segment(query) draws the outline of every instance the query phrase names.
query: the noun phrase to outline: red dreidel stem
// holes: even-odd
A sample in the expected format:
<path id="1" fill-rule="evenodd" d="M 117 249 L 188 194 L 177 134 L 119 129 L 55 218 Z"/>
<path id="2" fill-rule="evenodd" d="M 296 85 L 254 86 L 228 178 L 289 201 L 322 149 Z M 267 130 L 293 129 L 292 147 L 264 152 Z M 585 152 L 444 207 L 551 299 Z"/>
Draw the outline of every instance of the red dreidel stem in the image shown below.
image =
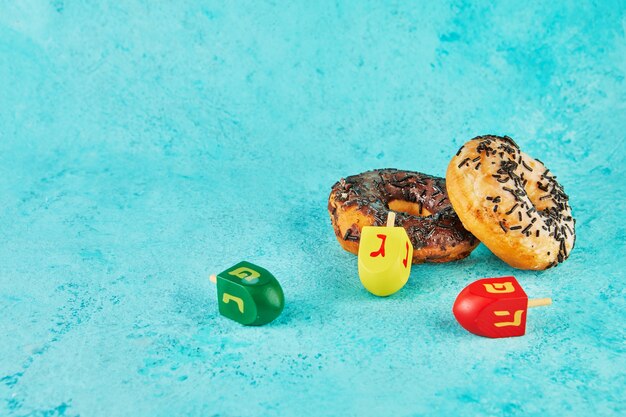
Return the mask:
<path id="1" fill-rule="evenodd" d="M 550 298 L 540 298 L 536 299 L 529 299 L 527 305 L 528 308 L 531 308 L 544 306 L 548 306 L 552 304 L 552 299 Z"/>

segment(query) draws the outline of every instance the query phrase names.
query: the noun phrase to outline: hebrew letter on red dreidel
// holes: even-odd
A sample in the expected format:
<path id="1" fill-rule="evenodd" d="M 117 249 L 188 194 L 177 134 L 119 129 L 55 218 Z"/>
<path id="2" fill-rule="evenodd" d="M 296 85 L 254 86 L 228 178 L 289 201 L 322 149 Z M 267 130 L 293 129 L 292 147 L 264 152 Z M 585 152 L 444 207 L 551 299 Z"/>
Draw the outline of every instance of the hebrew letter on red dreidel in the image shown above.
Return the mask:
<path id="1" fill-rule="evenodd" d="M 462 327 L 472 333 L 485 337 L 496 338 L 520 336 L 525 334 L 527 308 L 531 307 L 547 305 L 551 304 L 551 299 L 547 298 L 530 300 L 515 278 L 511 276 L 505 277 L 481 279 L 470 284 L 459 293 L 453 307 L 453 314 Z"/>

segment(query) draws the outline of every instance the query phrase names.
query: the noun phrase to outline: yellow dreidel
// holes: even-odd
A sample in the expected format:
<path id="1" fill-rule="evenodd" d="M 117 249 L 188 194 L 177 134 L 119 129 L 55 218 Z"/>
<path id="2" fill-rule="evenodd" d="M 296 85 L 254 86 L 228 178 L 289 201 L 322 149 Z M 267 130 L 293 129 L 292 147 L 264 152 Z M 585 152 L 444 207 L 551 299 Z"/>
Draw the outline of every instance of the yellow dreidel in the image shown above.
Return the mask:
<path id="1" fill-rule="evenodd" d="M 404 227 L 394 227 L 396 214 L 389 211 L 386 227 L 368 226 L 362 228 L 358 256 L 358 270 L 360 279 L 364 287 L 373 294 L 379 296 L 388 296 L 400 290 L 406 283 L 409 277 L 413 251 L 413 247 Z"/>

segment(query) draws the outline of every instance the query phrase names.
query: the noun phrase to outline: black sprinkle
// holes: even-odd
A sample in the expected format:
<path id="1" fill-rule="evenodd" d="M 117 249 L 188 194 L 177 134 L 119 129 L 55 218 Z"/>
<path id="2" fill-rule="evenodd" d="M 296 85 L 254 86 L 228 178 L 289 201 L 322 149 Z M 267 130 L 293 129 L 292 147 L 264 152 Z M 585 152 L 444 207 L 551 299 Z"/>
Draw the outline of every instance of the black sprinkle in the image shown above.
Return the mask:
<path id="1" fill-rule="evenodd" d="M 521 211 L 518 211 L 518 215 L 519 221 L 522 221 L 522 215 Z"/>
<path id="2" fill-rule="evenodd" d="M 480 168 L 481 163 L 480 162 L 473 168 L 476 170 L 478 170 L 479 166 Z"/>
<path id="3" fill-rule="evenodd" d="M 500 220 L 499 224 L 502 229 L 506 234 L 507 230 L 503 222 L 501 221 Z"/>
<path id="4" fill-rule="evenodd" d="M 508 142 L 511 145 L 518 149 L 519 149 L 519 146 L 515 143 L 513 139 L 508 136 L 504 135 L 506 136 L 499 138 L 500 140 Z"/>
<path id="5" fill-rule="evenodd" d="M 456 152 L 456 156 L 459 156 L 462 151 L 464 147 L 464 145 L 462 145 L 459 149 L 457 153 Z"/>
<path id="6" fill-rule="evenodd" d="M 348 229 L 344 237 L 344 240 L 351 241 L 357 241 L 359 240 L 359 236 L 355 235 L 352 234 L 352 230 L 350 229 Z"/>
<path id="7" fill-rule="evenodd" d="M 497 212 L 498 206 L 497 204 L 496 204 L 493 209 L 493 212 Z"/>
<path id="8" fill-rule="evenodd" d="M 522 233 L 524 233 L 528 232 L 528 231 L 532 226 L 532 224 L 530 224 L 526 226 L 522 231 Z"/>
<path id="9" fill-rule="evenodd" d="M 522 229 L 522 226 L 518 225 L 516 226 L 510 227 L 510 230 L 515 230 Z"/>
<path id="10" fill-rule="evenodd" d="M 481 157 L 479 156 L 475 157 L 477 158 L 472 159 L 472 162 L 478 162 L 476 161 L 480 160 Z"/>
<path id="11" fill-rule="evenodd" d="M 465 158 L 458 166 L 458 168 L 461 168 L 466 162 L 470 160 L 470 158 Z"/>
<path id="12" fill-rule="evenodd" d="M 515 198 L 515 200 L 520 201 L 520 199 L 517 192 L 512 189 L 508 187 L 503 187 L 503 191 L 504 190 L 512 194 Z"/>
<path id="13" fill-rule="evenodd" d="M 522 160 L 521 163 L 526 169 L 532 172 L 534 170 L 526 164 L 524 160 Z"/>
<path id="14" fill-rule="evenodd" d="M 539 198 L 539 200 L 543 200 L 552 197 L 550 196 L 552 195 L 549 194 L 545 195 Z"/>
<path id="15" fill-rule="evenodd" d="M 541 230 L 537 229 L 535 235 L 536 233 L 536 237 L 539 237 L 540 233 L 540 231 Z"/>
<path id="16" fill-rule="evenodd" d="M 515 203 L 514 206 L 510 207 L 512 208 L 510 209 L 504 214 L 508 215 L 512 213 L 515 209 L 516 208 L 518 207 L 518 203 Z"/>

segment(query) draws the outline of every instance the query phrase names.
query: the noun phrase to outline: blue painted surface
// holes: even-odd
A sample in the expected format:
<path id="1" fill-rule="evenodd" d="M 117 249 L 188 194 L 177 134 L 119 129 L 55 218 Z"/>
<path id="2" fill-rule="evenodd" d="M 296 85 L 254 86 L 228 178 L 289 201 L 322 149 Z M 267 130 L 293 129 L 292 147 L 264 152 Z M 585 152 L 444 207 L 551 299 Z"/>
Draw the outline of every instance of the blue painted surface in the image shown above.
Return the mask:
<path id="1" fill-rule="evenodd" d="M 626 85 L 626 4 L 622 1 L 566 1 L 547 4 L 439 2 L 270 2 L 92 2 L 34 1 L 0 3 L 0 312 L 0 415 L 31 416 L 218 416 L 543 415 L 623 415 L 626 409 L 624 245 Z M 358 283 L 355 257 L 342 251 L 333 236 L 325 206 L 330 186 L 341 177 L 374 168 L 397 167 L 443 176 L 449 158 L 466 139 L 485 133 L 508 134 L 556 173 L 570 196 L 579 238 L 569 261 L 544 273 L 511 270 L 482 246 L 463 262 L 415 266 L 406 288 L 386 300 L 370 296 Z M 514 273 L 531 296 L 553 296 L 554 306 L 530 312 L 526 337 L 491 341 L 468 334 L 456 324 L 450 310 L 456 295 L 470 280 Z M 209 276 L 244 258 L 269 268 L 281 281 L 288 301 L 283 315 L 269 326 L 250 329 L 219 317 Z"/>

